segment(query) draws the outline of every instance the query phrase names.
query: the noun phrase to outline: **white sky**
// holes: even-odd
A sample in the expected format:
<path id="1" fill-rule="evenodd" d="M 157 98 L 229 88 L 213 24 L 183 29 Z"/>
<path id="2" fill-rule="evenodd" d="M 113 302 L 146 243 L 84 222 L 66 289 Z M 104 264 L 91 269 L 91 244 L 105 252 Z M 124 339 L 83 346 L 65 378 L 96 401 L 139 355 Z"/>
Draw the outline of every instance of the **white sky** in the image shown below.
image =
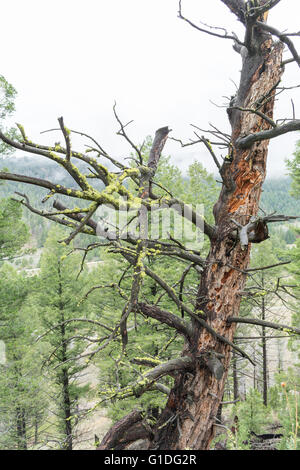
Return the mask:
<path id="1" fill-rule="evenodd" d="M 2 1 L 0 38 L 1 50 L 1 73 L 18 90 L 14 120 L 23 124 L 30 138 L 40 141 L 64 140 L 56 135 L 39 136 L 39 132 L 57 126 L 57 117 L 63 116 L 67 127 L 89 133 L 99 140 L 114 157 L 128 156 L 130 149 L 116 134 L 118 126 L 113 116 L 112 107 L 116 99 L 118 112 L 124 123 L 134 120 L 127 131 L 136 143 L 141 143 L 146 135 L 153 134 L 157 128 L 167 125 L 173 130 L 172 136 L 186 141 L 193 136 L 192 123 L 207 130 L 210 122 L 226 131 L 230 131 L 226 111 L 213 105 L 210 101 L 222 105 L 225 101 L 223 97 L 234 94 L 235 87 L 232 81 L 238 82 L 241 59 L 232 49 L 232 41 L 212 37 L 196 31 L 177 17 L 178 0 L 22 0 Z M 201 21 L 213 25 L 226 27 L 229 33 L 233 30 L 243 39 L 243 28 L 220 0 L 182 0 L 183 14 L 195 22 Z M 271 143 L 268 164 L 269 176 L 282 176 L 285 172 L 284 159 L 293 153 L 296 140 L 300 138 L 299 133 L 277 138 Z M 300 0 L 283 0 L 270 14 L 268 23 L 282 30 L 299 31 Z M 211 172 L 215 169 L 204 147 L 200 145 L 183 149 L 170 140 L 164 151 L 172 156 L 174 162 L 183 168 L 198 158 Z M 292 117 L 292 97 L 299 117 L 300 89 L 287 94 L 277 106 L 276 118 Z M 284 84 L 290 86 L 300 84 L 300 71 L 294 63 L 286 67 Z"/>

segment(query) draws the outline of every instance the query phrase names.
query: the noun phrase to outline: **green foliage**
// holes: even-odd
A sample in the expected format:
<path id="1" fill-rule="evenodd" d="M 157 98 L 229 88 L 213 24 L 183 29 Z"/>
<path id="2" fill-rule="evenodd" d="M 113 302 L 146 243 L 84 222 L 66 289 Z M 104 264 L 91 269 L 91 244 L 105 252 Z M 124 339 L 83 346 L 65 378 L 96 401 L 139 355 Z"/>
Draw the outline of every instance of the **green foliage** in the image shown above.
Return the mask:
<path id="1" fill-rule="evenodd" d="M 299 370 L 290 369 L 286 372 L 277 375 L 277 382 L 278 394 L 280 398 L 282 405 L 278 410 L 278 414 L 280 422 L 283 427 L 283 432 L 284 436 L 281 440 L 278 449 L 281 450 L 300 450 L 300 435 L 299 431 L 300 413 L 300 402 L 299 398 L 300 382 Z"/>
<path id="2" fill-rule="evenodd" d="M 296 247 L 292 249 L 288 252 L 292 262 L 288 267 L 288 271 L 290 275 L 291 279 L 291 292 L 294 297 L 290 300 L 290 304 L 292 308 L 292 325 L 299 328 L 300 324 L 300 315 L 299 311 L 300 299 L 300 238 L 298 238 L 296 242 Z M 291 349 L 299 351 L 299 337 L 291 338 L 290 343 Z M 298 356 L 300 358 L 300 352 Z"/>
<path id="3" fill-rule="evenodd" d="M 257 389 L 250 389 L 245 400 L 240 402 L 234 406 L 232 413 L 232 417 L 237 417 L 237 423 L 235 427 L 236 428 L 235 437 L 233 444 L 236 448 L 243 450 L 249 448 L 249 440 L 251 431 L 257 434 L 264 432 L 265 427 L 270 421 L 270 409 L 264 406 L 262 396 Z"/>
<path id="4" fill-rule="evenodd" d="M 29 238 L 29 232 L 27 227 L 22 220 L 22 209 L 19 203 L 16 202 L 11 199 L 0 199 L 0 262 L 6 259 L 12 258 L 19 253 L 22 248 Z"/>
<path id="5" fill-rule="evenodd" d="M 296 144 L 296 149 L 293 155 L 295 157 L 287 160 L 287 165 L 291 178 L 292 176 L 291 195 L 294 197 L 298 199 L 300 198 L 300 142 L 299 140 Z"/>
<path id="6" fill-rule="evenodd" d="M 5 360 L 0 367 L 0 422 L 3 432 L 0 433 L 0 449 L 23 449 L 28 448 L 29 443 L 34 441 L 37 426 L 41 423 L 47 408 L 47 398 L 44 385 L 44 380 L 41 374 L 41 347 L 35 341 L 38 324 L 38 319 L 35 311 L 30 308 L 28 300 L 31 292 L 34 287 L 34 279 L 26 278 L 19 274 L 9 265 L 4 265 L 0 272 L 0 303 L 1 339 L 5 345 Z"/>
<path id="7" fill-rule="evenodd" d="M 8 83 L 4 76 L 0 75 L 0 129 L 5 130 L 6 134 L 11 137 L 16 138 L 16 131 L 13 129 L 4 129 L 3 122 L 6 119 L 14 112 L 15 108 L 14 102 L 16 95 L 16 91 L 12 85 Z M 0 147 L 0 157 L 12 153 L 12 149 L 5 144 L 1 140 Z"/>
<path id="8" fill-rule="evenodd" d="M 278 177 L 280 178 L 268 179 L 263 183 L 263 190 L 261 198 L 260 205 L 265 212 L 270 213 L 275 211 L 280 214 L 295 215 L 295 209 L 297 205 L 297 201 L 295 199 L 295 195 L 291 191 L 292 181 L 293 181 L 291 177 Z"/>
<path id="9" fill-rule="evenodd" d="M 188 179 L 185 180 L 185 192 L 181 195 L 184 201 L 193 205 L 198 204 L 203 204 L 205 211 L 205 217 L 208 223 L 213 224 L 214 222 L 212 210 L 213 206 L 217 199 L 219 189 L 212 174 L 209 174 L 200 162 L 194 161 L 195 162 L 188 167 Z"/>
<path id="10" fill-rule="evenodd" d="M 33 299 L 33 304 L 38 305 L 39 315 L 44 335 L 44 341 L 48 346 L 44 359 L 49 367 L 48 376 L 57 394 L 57 398 L 55 403 L 58 429 L 64 440 L 63 448 L 72 449 L 72 437 L 73 429 L 78 420 L 77 408 L 79 399 L 88 392 L 89 386 L 77 384 L 76 377 L 86 368 L 87 364 L 76 359 L 85 351 L 86 345 L 84 337 L 89 335 L 90 328 L 87 323 L 71 321 L 75 318 L 88 318 L 88 311 L 79 305 L 83 292 L 86 287 L 86 276 L 76 280 L 80 258 L 75 254 L 70 254 L 70 249 L 57 242 L 66 236 L 66 231 L 60 228 L 54 227 L 50 230 L 41 259 L 41 271 L 37 291 Z"/>
<path id="11" fill-rule="evenodd" d="M 2 120 L 9 116 L 11 114 L 12 114 L 15 109 L 14 103 L 14 99 L 16 95 L 16 91 L 12 85 L 8 83 L 4 77 L 4 76 L 0 75 L 1 104 L 0 113 L 0 120 Z"/>

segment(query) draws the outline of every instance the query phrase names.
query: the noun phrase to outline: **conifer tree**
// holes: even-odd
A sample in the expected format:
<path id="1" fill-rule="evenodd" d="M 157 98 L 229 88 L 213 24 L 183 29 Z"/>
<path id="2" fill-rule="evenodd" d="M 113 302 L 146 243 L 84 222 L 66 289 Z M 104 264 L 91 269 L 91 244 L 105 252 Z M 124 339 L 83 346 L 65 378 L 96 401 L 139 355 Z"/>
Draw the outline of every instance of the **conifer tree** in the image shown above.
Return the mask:
<path id="1" fill-rule="evenodd" d="M 65 230 L 52 227 L 49 233 L 40 262 L 41 270 L 39 280 L 39 288 L 35 299 L 38 304 L 39 316 L 42 327 L 41 339 L 48 344 L 48 350 L 44 359 L 48 378 L 54 387 L 51 391 L 52 407 L 56 409 L 57 417 L 58 437 L 56 437 L 60 449 L 72 450 L 76 433 L 76 425 L 79 419 L 79 401 L 82 395 L 88 391 L 88 385 L 82 385 L 77 381 L 81 374 L 88 364 L 83 360 L 80 361 L 80 355 L 85 351 L 86 343 L 85 338 L 89 336 L 90 327 L 87 321 L 76 321 L 76 317 L 85 320 L 89 319 L 87 309 L 78 305 L 86 288 L 84 276 L 77 280 L 79 262 L 78 255 L 70 254 L 70 249 L 58 243 L 58 238 L 65 236 Z"/>
<path id="2" fill-rule="evenodd" d="M 38 325 L 38 318 L 35 310 L 30 307 L 29 298 L 34 288 L 35 280 L 19 274 L 10 266 L 6 264 L 0 270 L 0 338 L 5 347 L 0 368 L 0 449 L 29 449 L 38 439 L 39 428 L 46 412 L 47 402 L 45 393 L 44 380 L 41 374 L 41 350 L 35 340 L 37 335 Z"/>

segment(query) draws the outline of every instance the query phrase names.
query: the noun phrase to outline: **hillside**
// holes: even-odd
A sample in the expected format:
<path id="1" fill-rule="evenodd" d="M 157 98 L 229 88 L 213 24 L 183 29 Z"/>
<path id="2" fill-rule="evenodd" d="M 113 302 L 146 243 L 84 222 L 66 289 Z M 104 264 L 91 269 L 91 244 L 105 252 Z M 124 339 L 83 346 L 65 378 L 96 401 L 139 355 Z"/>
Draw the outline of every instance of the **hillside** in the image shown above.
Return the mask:
<path id="1" fill-rule="evenodd" d="M 65 171 L 59 168 L 56 163 L 36 157 L 12 157 L 0 160 L 0 167 L 7 168 L 9 172 L 23 174 L 50 180 L 58 184 L 65 184 L 74 187 L 74 181 L 67 175 Z M 266 180 L 263 186 L 263 191 L 261 199 L 261 208 L 268 213 L 275 212 L 290 215 L 294 214 L 296 208 L 298 203 L 290 194 L 291 178 L 285 176 L 275 178 L 270 178 Z M 15 190 L 20 191 L 24 191 L 31 198 L 35 201 L 43 197 L 47 192 L 39 188 L 30 187 L 20 183 L 7 183 L 0 187 L 0 197 L 11 195 Z M 84 165 L 79 165 L 82 170 Z"/>

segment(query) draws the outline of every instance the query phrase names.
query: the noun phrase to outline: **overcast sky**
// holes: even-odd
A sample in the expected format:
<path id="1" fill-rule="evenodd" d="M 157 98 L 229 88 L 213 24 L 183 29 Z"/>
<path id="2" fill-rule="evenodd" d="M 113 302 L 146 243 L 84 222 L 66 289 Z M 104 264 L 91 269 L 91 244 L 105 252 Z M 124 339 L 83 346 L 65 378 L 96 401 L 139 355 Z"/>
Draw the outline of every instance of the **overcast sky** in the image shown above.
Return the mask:
<path id="1" fill-rule="evenodd" d="M 113 116 L 112 107 L 116 99 L 118 112 L 124 123 L 134 120 L 127 131 L 135 142 L 141 143 L 147 135 L 153 135 L 157 128 L 167 125 L 173 130 L 172 136 L 186 141 L 194 135 L 190 123 L 208 129 L 210 122 L 225 131 L 230 131 L 225 109 L 214 106 L 211 101 L 221 106 L 226 102 L 225 98 L 235 93 L 234 82 L 238 83 L 241 64 L 240 56 L 232 50 L 232 41 L 215 38 L 198 32 L 177 17 L 178 0 L 23 0 L 2 1 L 0 38 L 1 50 L 1 73 L 18 90 L 14 120 L 23 124 L 30 138 L 40 141 L 60 140 L 57 135 L 39 135 L 40 131 L 57 126 L 57 117 L 63 116 L 67 127 L 93 134 L 114 157 L 127 157 L 131 149 L 116 134 L 118 126 Z M 243 27 L 219 0 L 182 0 L 183 14 L 195 22 L 202 22 L 223 27 L 243 37 Z M 286 173 L 284 159 L 292 154 L 296 142 L 300 137 L 299 133 L 277 138 L 271 143 L 268 164 L 269 176 L 280 176 Z M 270 14 L 268 23 L 282 30 L 299 31 L 300 0 L 283 0 Z M 182 148 L 168 140 L 166 151 L 175 163 L 184 168 L 196 159 L 202 161 L 211 172 L 215 170 L 203 146 Z M 300 90 L 287 93 L 277 105 L 275 118 L 292 117 L 292 97 L 300 119 Z M 300 72 L 295 64 L 286 66 L 284 86 L 300 84 Z"/>

